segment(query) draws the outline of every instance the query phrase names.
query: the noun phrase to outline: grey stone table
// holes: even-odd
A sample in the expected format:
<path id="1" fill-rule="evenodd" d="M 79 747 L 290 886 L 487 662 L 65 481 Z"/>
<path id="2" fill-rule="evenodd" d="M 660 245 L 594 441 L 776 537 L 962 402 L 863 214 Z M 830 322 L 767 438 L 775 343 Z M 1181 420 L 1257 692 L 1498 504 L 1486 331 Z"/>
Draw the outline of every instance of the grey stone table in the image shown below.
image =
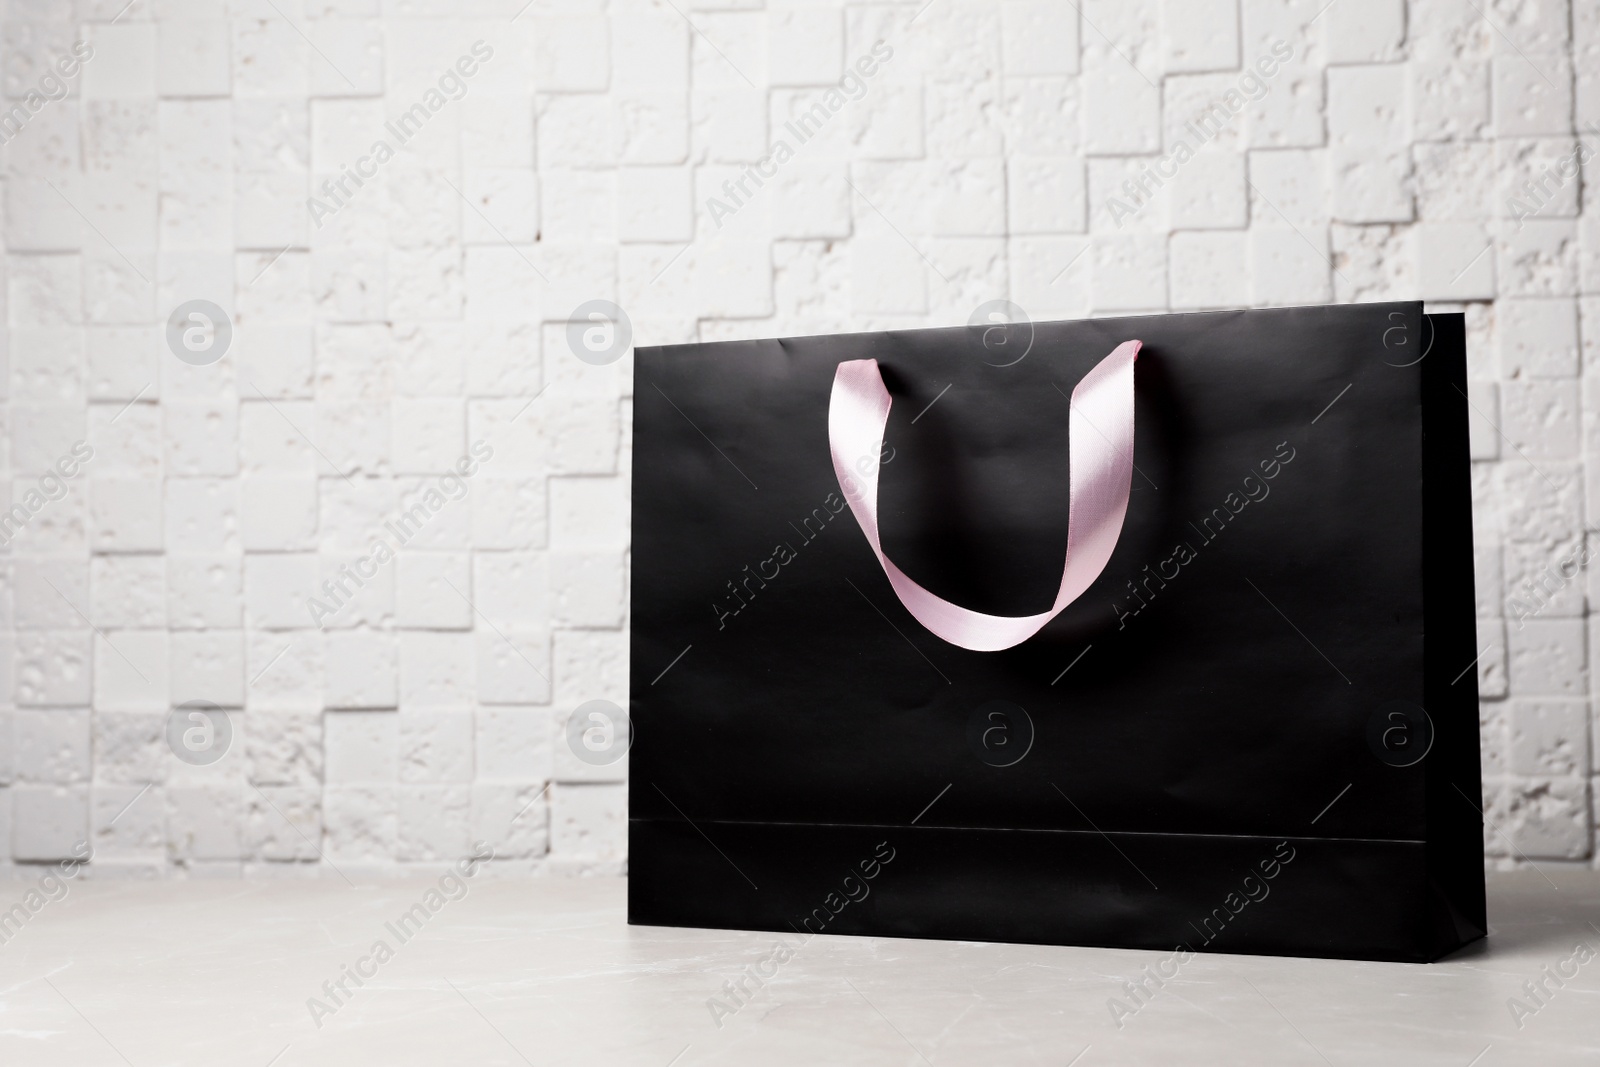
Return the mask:
<path id="1" fill-rule="evenodd" d="M 423 1065 L 619 1064 L 640 1067 L 794 1064 L 980 1065 L 1243 1064 L 1485 1067 L 1600 1063 L 1600 960 L 1600 872 L 1523 872 L 1491 876 L 1491 939 L 1429 966 L 1219 955 L 1200 955 L 1148 996 L 1132 998 L 1124 986 L 1166 953 L 823 936 L 808 941 L 747 932 L 627 927 L 621 880 L 549 881 L 475 879 L 439 889 L 437 881 L 73 882 L 58 900 L 43 892 L 20 926 L 0 929 L 0 1063 L 9 1067 Z M 0 906 L 11 908 L 38 880 L 0 881 Z M 1115 1022 L 1113 997 L 1133 1010 Z"/>

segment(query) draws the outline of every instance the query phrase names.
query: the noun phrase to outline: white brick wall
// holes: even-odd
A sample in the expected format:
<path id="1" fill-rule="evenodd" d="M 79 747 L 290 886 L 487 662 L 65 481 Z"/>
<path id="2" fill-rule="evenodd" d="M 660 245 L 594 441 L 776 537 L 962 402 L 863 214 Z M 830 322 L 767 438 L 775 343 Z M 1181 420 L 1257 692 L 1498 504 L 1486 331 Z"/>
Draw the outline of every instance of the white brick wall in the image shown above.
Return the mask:
<path id="1" fill-rule="evenodd" d="M 1600 225 L 1572 159 L 1600 148 L 1600 6 L 1553 0 L 918 0 L 876 4 L 799 0 L 392 2 L 374 0 L 8 0 L 0 26 L 8 139 L 3 182 L 8 373 L 4 500 L 29 514 L 0 567 L 0 864 L 57 858 L 90 836 L 101 873 L 301 874 L 433 864 L 488 839 L 512 871 L 614 870 L 624 861 L 624 774 L 574 759 L 561 731 L 567 713 L 591 698 L 625 703 L 629 364 L 587 365 L 568 349 L 565 318 L 593 298 L 622 304 L 641 343 L 962 323 L 981 302 L 1005 296 L 1038 318 L 1135 311 L 1418 297 L 1469 314 L 1488 847 L 1497 862 L 1595 861 L 1588 573 L 1524 590 L 1600 546 L 1596 362 L 1600 322 Z M 167 713 L 193 699 L 232 709 L 232 748 L 214 765 L 180 763 L 167 741 Z M 168 347 L 167 317 L 193 299 L 218 305 L 233 336 L 221 361 L 191 366 Z M 362 562 L 393 520 L 421 503 L 433 514 L 376 570 Z M 458 499 L 438 478 L 478 441 L 492 445 Z M 380 140 L 420 102 L 427 117 L 390 159 L 367 159 Z M 346 592 L 318 627 L 306 599 Z M 77 40 L 82 68 L 55 80 Z"/>

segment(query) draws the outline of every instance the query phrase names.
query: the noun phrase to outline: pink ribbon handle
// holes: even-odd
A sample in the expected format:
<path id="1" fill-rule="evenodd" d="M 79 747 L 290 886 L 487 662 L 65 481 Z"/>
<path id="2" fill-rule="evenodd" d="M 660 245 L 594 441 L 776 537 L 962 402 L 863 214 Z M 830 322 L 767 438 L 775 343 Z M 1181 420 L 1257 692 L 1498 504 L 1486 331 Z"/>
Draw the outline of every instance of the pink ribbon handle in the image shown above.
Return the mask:
<path id="1" fill-rule="evenodd" d="M 841 490 L 901 603 L 927 630 L 947 642 L 974 651 L 996 651 L 1012 647 L 1030 638 L 1089 588 L 1103 570 L 1117 544 L 1129 501 L 1134 448 L 1134 363 L 1142 342 L 1125 341 L 1092 368 L 1073 390 L 1069 410 L 1069 521 L 1063 577 L 1052 608 L 1045 613 L 1018 617 L 993 616 L 960 607 L 929 592 L 904 573 L 882 552 L 878 515 L 879 460 L 891 400 L 874 358 L 839 363 L 830 396 L 829 436 L 832 461 Z"/>

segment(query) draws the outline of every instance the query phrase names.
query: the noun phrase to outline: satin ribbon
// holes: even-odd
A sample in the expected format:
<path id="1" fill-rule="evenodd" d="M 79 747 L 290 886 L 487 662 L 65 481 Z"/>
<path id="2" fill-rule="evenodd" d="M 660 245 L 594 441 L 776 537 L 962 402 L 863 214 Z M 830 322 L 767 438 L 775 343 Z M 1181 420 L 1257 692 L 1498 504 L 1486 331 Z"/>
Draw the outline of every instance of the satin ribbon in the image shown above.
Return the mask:
<path id="1" fill-rule="evenodd" d="M 1142 342 L 1125 341 L 1092 368 L 1073 390 L 1069 410 L 1069 518 L 1063 578 L 1050 611 L 1022 617 L 994 616 L 963 608 L 927 591 L 886 557 L 880 542 L 878 510 L 879 459 L 891 400 L 874 358 L 839 363 L 831 392 L 828 424 L 831 456 L 841 490 L 901 603 L 927 630 L 947 642 L 973 651 L 995 651 L 1015 646 L 1031 637 L 1089 588 L 1108 562 L 1119 536 L 1128 505 L 1132 474 L 1134 431 L 1134 363 Z"/>

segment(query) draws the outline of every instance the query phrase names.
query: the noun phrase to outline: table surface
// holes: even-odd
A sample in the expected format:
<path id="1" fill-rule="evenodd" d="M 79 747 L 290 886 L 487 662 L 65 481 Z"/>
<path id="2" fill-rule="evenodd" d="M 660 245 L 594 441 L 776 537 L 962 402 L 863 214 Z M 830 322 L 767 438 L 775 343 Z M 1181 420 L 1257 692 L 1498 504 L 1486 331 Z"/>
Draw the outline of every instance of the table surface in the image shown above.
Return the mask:
<path id="1" fill-rule="evenodd" d="M 34 898 L 37 911 L 0 946 L 0 1065 L 256 1066 L 582 1064 L 690 1067 L 703 1064 L 1077 1064 L 1407 1064 L 1413 1067 L 1600 1064 L 1600 966 L 1576 946 L 1600 950 L 1600 872 L 1528 872 L 1490 875 L 1490 937 L 1433 966 L 1207 954 L 1195 957 L 1141 1005 L 1129 1000 L 1122 986 L 1168 954 L 1137 951 L 821 936 L 805 941 L 763 933 L 626 926 L 623 880 L 468 880 L 449 897 L 429 881 L 69 882 L 64 896 Z M 0 911 L 22 901 L 37 879 L 0 882 Z M 776 973 L 736 998 L 724 986 L 748 968 Z M 1137 1010 L 1114 1021 L 1112 997 Z M 1523 984 L 1543 979 L 1545 990 L 1532 1000 Z"/>

